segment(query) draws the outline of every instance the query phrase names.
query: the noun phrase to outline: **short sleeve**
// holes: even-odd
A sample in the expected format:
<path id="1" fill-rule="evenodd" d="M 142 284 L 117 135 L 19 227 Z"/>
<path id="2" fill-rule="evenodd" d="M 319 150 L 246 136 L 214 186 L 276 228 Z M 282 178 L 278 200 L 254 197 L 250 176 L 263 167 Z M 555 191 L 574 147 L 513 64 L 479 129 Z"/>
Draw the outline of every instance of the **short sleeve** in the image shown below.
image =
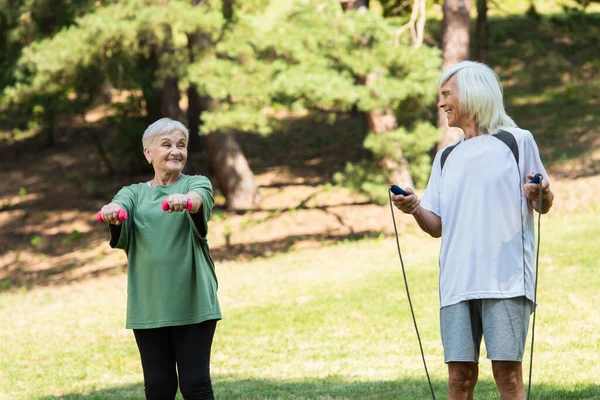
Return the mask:
<path id="1" fill-rule="evenodd" d="M 110 238 L 110 246 L 113 248 L 117 248 L 122 249 L 128 252 L 130 234 L 132 229 L 134 208 L 136 193 L 130 185 L 122 188 L 115 196 L 112 201 L 113 202 L 118 204 L 127 211 L 128 217 L 120 226 L 109 224 Z"/>
<path id="2" fill-rule="evenodd" d="M 441 216 L 440 194 L 441 176 L 441 163 L 440 165 L 441 155 L 443 150 L 441 150 L 435 156 L 427 186 L 420 205 L 425 209 L 432 212 L 438 216 Z"/>
<path id="3" fill-rule="evenodd" d="M 533 136 L 530 131 L 525 131 L 523 146 L 522 161 L 521 171 L 523 183 L 527 183 L 527 174 L 531 173 L 535 174 L 540 173 L 545 181 L 549 181 L 547 173 L 541 160 L 538 147 Z"/>
<path id="4" fill-rule="evenodd" d="M 188 182 L 187 192 L 194 191 L 200 195 L 202 199 L 202 206 L 200 212 L 195 214 L 189 214 L 194 224 L 194 228 L 202 239 L 206 237 L 208 233 L 208 223 L 212 215 L 212 210 L 214 205 L 214 201 L 212 185 L 209 179 L 204 176 L 197 175 L 195 176 L 191 176 Z"/>

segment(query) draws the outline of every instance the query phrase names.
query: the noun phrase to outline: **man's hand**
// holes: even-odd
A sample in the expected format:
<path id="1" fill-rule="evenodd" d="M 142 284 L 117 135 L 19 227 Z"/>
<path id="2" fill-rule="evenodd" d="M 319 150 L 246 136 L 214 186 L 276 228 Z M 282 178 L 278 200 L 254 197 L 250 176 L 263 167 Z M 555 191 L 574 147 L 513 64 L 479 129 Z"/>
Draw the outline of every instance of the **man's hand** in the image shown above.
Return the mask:
<path id="1" fill-rule="evenodd" d="M 411 188 L 408 187 L 403 189 L 407 194 L 407 196 L 401 195 L 392 195 L 392 202 L 398 209 L 404 213 L 409 214 L 414 214 L 418 209 L 420 205 L 420 200 Z"/>
<path id="2" fill-rule="evenodd" d="M 544 213 L 548 212 L 552 205 L 554 196 L 549 186 L 549 182 L 547 179 L 543 179 L 541 183 L 542 187 L 542 200 L 543 210 L 540 210 L 539 206 L 540 188 L 540 184 L 530 183 L 526 183 L 524 186 L 524 191 L 525 195 L 531 202 L 533 208 L 540 213 Z M 528 182 L 533 178 L 535 174 L 531 173 L 527 175 L 527 180 Z"/>

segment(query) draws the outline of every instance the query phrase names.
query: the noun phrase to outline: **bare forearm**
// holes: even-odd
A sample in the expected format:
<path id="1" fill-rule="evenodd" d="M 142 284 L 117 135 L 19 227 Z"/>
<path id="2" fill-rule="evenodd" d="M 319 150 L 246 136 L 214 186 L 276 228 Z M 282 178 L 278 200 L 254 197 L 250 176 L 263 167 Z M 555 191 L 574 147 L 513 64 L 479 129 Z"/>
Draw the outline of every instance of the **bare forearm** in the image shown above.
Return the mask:
<path id="1" fill-rule="evenodd" d="M 420 206 L 413 214 L 414 217 L 421 229 L 433 237 L 437 238 L 441 237 L 442 231 L 442 227 L 441 218 L 432 212 L 427 210 Z"/>
<path id="2" fill-rule="evenodd" d="M 188 198 L 192 201 L 192 209 L 190 212 L 194 214 L 200 212 L 200 211 L 202 207 L 202 197 L 195 191 L 191 191 L 187 194 Z"/>

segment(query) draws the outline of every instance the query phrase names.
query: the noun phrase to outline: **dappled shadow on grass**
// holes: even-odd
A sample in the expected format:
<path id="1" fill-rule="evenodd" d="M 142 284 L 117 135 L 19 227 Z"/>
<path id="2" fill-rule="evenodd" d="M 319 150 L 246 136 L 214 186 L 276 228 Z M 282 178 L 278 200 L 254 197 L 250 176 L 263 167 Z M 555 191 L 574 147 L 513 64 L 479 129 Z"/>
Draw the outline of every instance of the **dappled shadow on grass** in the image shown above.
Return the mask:
<path id="1" fill-rule="evenodd" d="M 303 381 L 282 381 L 270 379 L 233 379 L 215 376 L 213 380 L 216 400 L 269 400 L 282 399 L 298 400 L 302 399 L 327 400 L 331 399 L 382 400 L 423 400 L 432 399 L 431 394 L 425 375 L 422 379 L 412 378 L 403 378 L 393 381 L 352 381 L 343 377 L 330 377 L 323 379 L 311 379 Z M 572 387 L 562 387 L 558 385 L 534 384 L 531 394 L 531 400 L 551 400 L 600 399 L 600 384 L 579 385 Z M 69 400 L 144 399 L 142 383 L 103 389 L 84 394 L 74 393 L 62 395 L 37 397 L 38 400 Z M 494 382 L 482 379 L 477 385 L 474 398 L 479 399 L 499 399 Z M 432 382 L 436 398 L 441 399 L 446 398 L 447 394 L 446 380 L 433 379 Z"/>
<path id="2" fill-rule="evenodd" d="M 338 233 L 328 232 L 313 234 L 289 235 L 283 238 L 276 240 L 247 242 L 236 244 L 225 245 L 211 248 L 211 256 L 216 261 L 237 261 L 250 260 L 259 257 L 270 257 L 276 254 L 289 252 L 295 249 L 294 246 L 299 242 L 309 242 L 313 243 L 313 247 L 318 247 L 332 245 L 344 241 L 356 241 L 381 237 L 382 231 L 371 231 L 365 230 L 349 233 Z"/>

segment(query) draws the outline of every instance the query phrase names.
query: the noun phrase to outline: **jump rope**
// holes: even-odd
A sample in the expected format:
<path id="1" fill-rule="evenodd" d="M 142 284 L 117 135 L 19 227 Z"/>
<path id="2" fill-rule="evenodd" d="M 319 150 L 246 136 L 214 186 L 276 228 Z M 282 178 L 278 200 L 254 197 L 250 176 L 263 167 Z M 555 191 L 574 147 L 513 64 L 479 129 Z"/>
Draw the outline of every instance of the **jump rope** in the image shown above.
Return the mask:
<path id="1" fill-rule="evenodd" d="M 396 243 L 408 300 L 409 305 L 418 341 L 424 367 L 431 394 L 433 400 L 436 400 L 435 394 L 426 363 L 422 344 L 411 299 L 400 247 L 399 240 L 392 203 L 391 194 L 409 196 L 406 192 L 396 185 L 391 185 L 388 191 L 389 202 L 394 228 Z M 534 307 L 533 315 L 530 358 L 527 400 L 530 399 L 532 376 L 533 356 L 535 332 L 535 323 L 536 311 Z M 541 217 L 541 213 L 538 212 L 538 227 L 535 274 L 534 296 L 533 303 L 535 308 L 537 294 L 538 271 L 539 259 L 540 237 Z M 543 179 L 542 175 L 538 173 L 528 182 L 534 184 L 539 184 L 539 210 L 542 210 L 542 185 L 541 183 Z"/>

